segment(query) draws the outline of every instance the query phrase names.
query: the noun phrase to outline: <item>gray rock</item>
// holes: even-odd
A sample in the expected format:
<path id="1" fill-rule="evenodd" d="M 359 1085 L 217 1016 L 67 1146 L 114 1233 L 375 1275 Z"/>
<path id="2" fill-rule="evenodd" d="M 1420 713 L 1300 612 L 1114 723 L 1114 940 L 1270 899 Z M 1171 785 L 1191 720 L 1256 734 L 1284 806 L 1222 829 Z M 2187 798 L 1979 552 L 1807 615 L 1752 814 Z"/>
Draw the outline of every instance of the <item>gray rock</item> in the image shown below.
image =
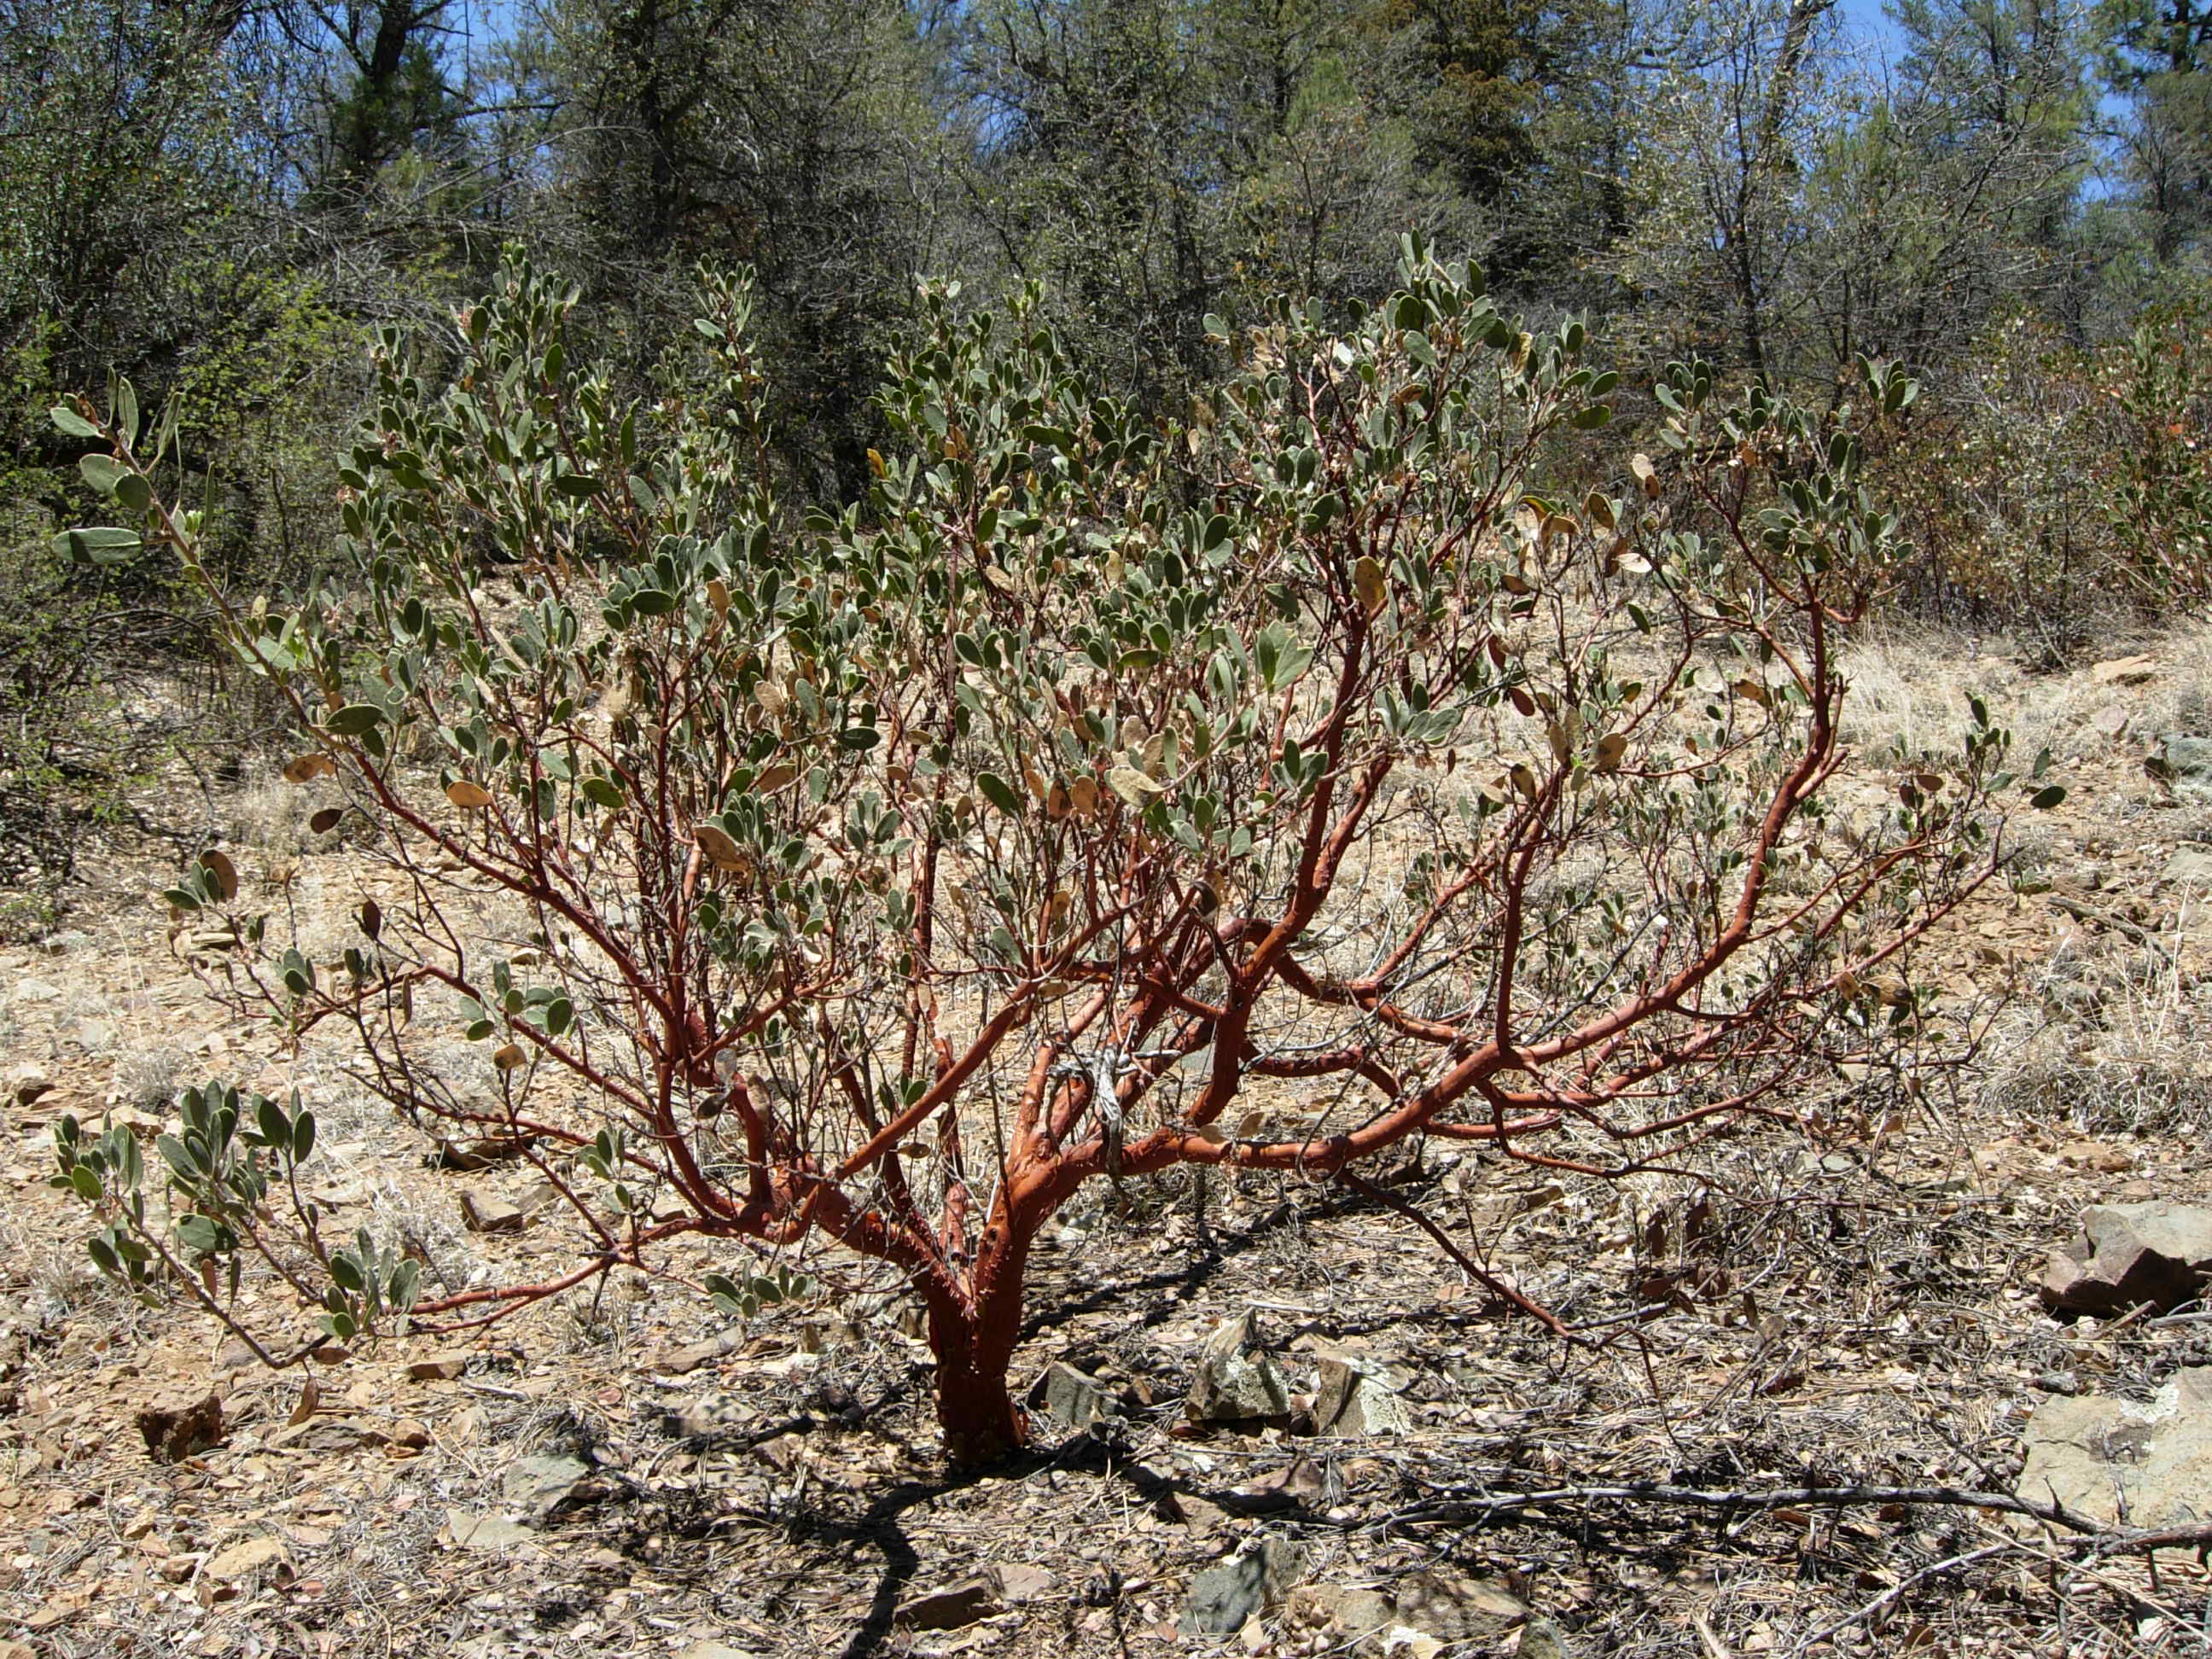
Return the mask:
<path id="1" fill-rule="evenodd" d="M 1393 1625 L 1395 1609 L 1391 1596 L 1382 1588 L 1362 1585 L 1316 1585 L 1300 1588 L 1291 1599 L 1290 1613 L 1297 1622 L 1311 1626 L 1323 1626 L 1358 1644 Z"/>
<path id="2" fill-rule="evenodd" d="M 406 1375 L 410 1380 L 422 1382 L 457 1380 L 465 1376 L 470 1361 L 470 1352 L 465 1349 L 451 1349 L 419 1356 L 407 1363 Z"/>
<path id="3" fill-rule="evenodd" d="M 301 1422 L 274 1430 L 266 1436 L 265 1444 L 271 1449 L 288 1448 L 304 1453 L 328 1454 L 351 1451 L 368 1438 L 369 1425 L 359 1417 L 313 1415 Z"/>
<path id="4" fill-rule="evenodd" d="M 995 1567 L 993 1572 L 1001 1599 L 1009 1604 L 1022 1604 L 1047 1599 L 1059 1593 L 1058 1577 L 1048 1570 L 1025 1564 L 1015 1564 Z"/>
<path id="5" fill-rule="evenodd" d="M 2212 799 L 2212 739 L 2179 733 L 2164 733 L 2158 736 L 2156 750 L 2144 765 L 2150 775 L 2171 787 L 2178 793 Z"/>
<path id="6" fill-rule="evenodd" d="M 714 1336 L 666 1352 L 647 1362 L 649 1368 L 671 1375 L 684 1375 L 743 1347 L 745 1338 L 740 1327 L 729 1327 Z"/>
<path id="7" fill-rule="evenodd" d="M 1528 1618 L 1528 1607 L 1498 1581 L 1443 1570 L 1418 1572 L 1398 1583 L 1394 1594 L 1395 1623 L 1423 1632 L 1448 1645 L 1474 1642 L 1492 1643 L 1522 1625 Z"/>
<path id="8" fill-rule="evenodd" d="M 1231 1422 L 1287 1415 L 1290 1409 L 1290 1392 L 1285 1382 L 1261 1343 L 1255 1314 L 1249 1311 L 1224 1322 L 1206 1340 L 1199 1352 L 1196 1373 L 1185 1406 L 1193 1421 Z"/>
<path id="9" fill-rule="evenodd" d="M 1119 1414 L 1119 1402 L 1105 1385 L 1094 1377 L 1065 1363 L 1056 1363 L 1048 1370 L 1039 1385 L 1038 1400 L 1054 1418 L 1072 1429 L 1082 1429 L 1097 1421 Z"/>
<path id="10" fill-rule="evenodd" d="M 2029 1502 L 2053 1502 L 2102 1524 L 2147 1528 L 2197 1525 L 2212 1520 L 2212 1366 L 2180 1371 L 2148 1405 L 2092 1395 L 2048 1399 L 2036 1408 L 2023 1432 L 2024 1461 L 2017 1494 Z"/>
<path id="11" fill-rule="evenodd" d="M 2212 848 L 2201 843 L 2187 842 L 2178 847 L 2163 867 L 2160 881 L 2166 886 L 2212 890 Z"/>
<path id="12" fill-rule="evenodd" d="M 500 1551 L 533 1542 L 536 1535 L 526 1527 L 502 1516 L 451 1508 L 447 1512 L 447 1528 L 455 1547 L 475 1551 Z"/>
<path id="13" fill-rule="evenodd" d="M 1565 1634 L 1554 1622 L 1540 1615 L 1533 1615 L 1523 1626 L 1517 1651 L 1520 1659 L 1572 1659 L 1573 1650 Z"/>
<path id="14" fill-rule="evenodd" d="M 1429 1651 L 1431 1644 L 1448 1650 L 1486 1654 L 1510 1651 L 1513 1632 L 1519 1632 L 1519 1651 L 1535 1659 L 1565 1659 L 1571 1650 L 1556 1626 L 1532 1611 L 1499 1580 L 1441 1569 L 1414 1573 L 1388 1586 L 1322 1586 L 1300 1589 L 1291 1601 L 1292 1620 L 1308 1626 L 1326 1625 L 1359 1652 Z"/>
<path id="15" fill-rule="evenodd" d="M 64 1021 L 59 1028 L 60 1034 L 76 1047 L 89 1054 L 99 1054 L 113 1048 L 117 1042 L 117 1028 L 112 1021 L 101 1018 L 88 1016 Z"/>
<path id="16" fill-rule="evenodd" d="M 1331 1356 L 1322 1358 L 1318 1369 L 1319 1382 L 1313 1412 L 1317 1432 L 1343 1436 L 1408 1434 L 1413 1425 L 1403 1401 L 1385 1379 L 1352 1358 Z"/>
<path id="17" fill-rule="evenodd" d="M 757 1413 L 748 1401 L 721 1390 L 711 1390 L 691 1401 L 665 1408 L 661 1418 L 662 1432 L 680 1440 L 707 1442 L 738 1436 L 750 1425 L 757 1420 Z"/>
<path id="18" fill-rule="evenodd" d="M 539 1455 L 525 1458 L 507 1470 L 502 1480 L 502 1492 L 532 1525 L 542 1525 L 574 1495 L 577 1487 L 590 1476 L 588 1468 L 576 1458 L 562 1455 Z"/>
<path id="19" fill-rule="evenodd" d="M 2105 1316 L 2144 1304 L 2169 1309 L 2198 1297 L 2212 1285 L 2212 1211 L 2160 1200 L 2133 1204 L 2091 1207 L 2083 1214 L 2084 1237 L 2052 1254 L 2040 1292 L 2046 1306 L 2059 1313 Z"/>
<path id="20" fill-rule="evenodd" d="M 1240 1631 L 1250 1619 L 1280 1603 L 1304 1570 L 1305 1551 L 1300 1545 L 1272 1537 L 1249 1545 L 1231 1558 L 1199 1573 L 1192 1583 L 1178 1627 L 1186 1637 L 1224 1636 Z"/>
<path id="21" fill-rule="evenodd" d="M 2092 665 L 2090 672 L 2093 681 L 2099 685 L 2139 685 L 2154 678 L 2160 670 L 2156 658 L 2144 654 L 2133 655 L 2101 661 Z"/>
<path id="22" fill-rule="evenodd" d="M 289 1567 L 289 1553 L 283 1541 L 276 1537 L 264 1535 L 244 1540 L 214 1554 L 204 1565 L 204 1576 L 217 1580 L 233 1582 L 246 1579 L 265 1566 L 283 1570 Z"/>
<path id="23" fill-rule="evenodd" d="M 481 1194 L 474 1192 L 464 1192 L 459 1200 L 464 1222 L 469 1231 L 484 1233 L 520 1231 L 525 1224 L 526 1217 L 520 1207 L 505 1199 Z"/>
<path id="24" fill-rule="evenodd" d="M 240 1340 L 232 1339 L 222 1346 L 216 1354 L 216 1367 L 220 1371 L 247 1370 L 258 1364 L 259 1361 L 252 1346 Z"/>

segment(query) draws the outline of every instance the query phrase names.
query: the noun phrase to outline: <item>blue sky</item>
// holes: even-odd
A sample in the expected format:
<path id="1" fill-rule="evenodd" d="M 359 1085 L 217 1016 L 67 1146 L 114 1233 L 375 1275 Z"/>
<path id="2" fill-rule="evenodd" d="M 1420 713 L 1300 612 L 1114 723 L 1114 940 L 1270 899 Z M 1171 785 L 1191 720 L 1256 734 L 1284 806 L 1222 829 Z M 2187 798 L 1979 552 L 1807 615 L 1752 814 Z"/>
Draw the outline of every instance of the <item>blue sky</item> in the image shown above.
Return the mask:
<path id="1" fill-rule="evenodd" d="M 1841 0 L 1841 9 L 1846 27 L 1863 39 L 1878 45 L 1893 41 L 1897 32 L 1886 14 L 1885 0 Z"/>

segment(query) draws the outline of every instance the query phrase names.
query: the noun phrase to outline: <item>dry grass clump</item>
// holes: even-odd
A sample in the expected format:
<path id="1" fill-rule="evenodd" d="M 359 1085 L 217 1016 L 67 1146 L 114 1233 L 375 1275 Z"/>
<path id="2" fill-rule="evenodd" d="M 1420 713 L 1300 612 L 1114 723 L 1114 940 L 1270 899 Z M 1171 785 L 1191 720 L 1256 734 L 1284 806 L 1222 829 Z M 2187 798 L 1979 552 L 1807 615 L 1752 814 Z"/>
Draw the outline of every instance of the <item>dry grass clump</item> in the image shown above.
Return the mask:
<path id="1" fill-rule="evenodd" d="M 2149 678 L 2124 685 L 2096 678 L 2092 664 L 2070 673 L 2038 672 L 2013 640 L 2001 636 L 1981 637 L 1921 626 L 1894 626 L 1871 631 L 1854 644 L 1845 661 L 1850 690 L 1845 706 L 1846 738 L 1863 754 L 1883 753 L 1901 741 L 1909 753 L 1951 747 L 1966 724 L 1968 695 L 1982 695 L 1996 719 L 2014 732 L 2015 758 L 2028 763 L 2045 747 L 2060 760 L 2101 748 L 2118 735 L 2142 742 L 2164 732 L 2212 732 L 2212 623 L 2188 621 L 2100 647 L 2100 660 L 2142 655 L 2154 665 Z M 2126 717 L 2123 732 L 2111 729 L 2116 709 Z"/>
<path id="2" fill-rule="evenodd" d="M 120 1048 L 114 1060 L 110 1092 L 119 1102 L 149 1112 L 165 1112 L 185 1080 L 181 1056 L 173 1044 L 133 1044 Z"/>
<path id="3" fill-rule="evenodd" d="M 38 1332 L 52 1329 L 78 1317 L 109 1328 L 119 1328 L 135 1322 L 130 1299 L 100 1275 L 78 1235 L 57 1236 L 50 1228 L 41 1227 L 15 1206 L 0 1206 L 0 1304 L 11 1309 L 9 1322 Z"/>
<path id="4" fill-rule="evenodd" d="M 1870 631 L 1852 645 L 1844 660 L 1848 690 L 1843 716 L 1845 739 L 1862 755 L 1881 755 L 1901 746 L 1907 753 L 1938 752 L 1955 747 L 1968 720 L 1968 694 L 1984 696 L 1999 720 L 2010 720 L 2023 702 L 2027 678 L 1991 643 L 1928 629 L 1890 628 Z M 2016 745 L 2027 738 L 2014 724 Z"/>
<path id="5" fill-rule="evenodd" d="M 2028 988 L 2038 1001 L 2023 1000 L 2003 1016 L 1989 1047 L 1981 1090 L 1988 1104 L 2051 1122 L 2066 1121 L 2082 1134 L 2212 1133 L 2212 983 L 2198 983 L 2166 945 L 2096 951 L 2074 945 L 2057 950 Z"/>
<path id="6" fill-rule="evenodd" d="M 307 823 L 315 811 L 327 804 L 313 790 L 276 779 L 244 787 L 228 802 L 222 816 L 228 833 L 240 842 L 279 857 L 295 856 L 308 849 L 315 841 Z"/>

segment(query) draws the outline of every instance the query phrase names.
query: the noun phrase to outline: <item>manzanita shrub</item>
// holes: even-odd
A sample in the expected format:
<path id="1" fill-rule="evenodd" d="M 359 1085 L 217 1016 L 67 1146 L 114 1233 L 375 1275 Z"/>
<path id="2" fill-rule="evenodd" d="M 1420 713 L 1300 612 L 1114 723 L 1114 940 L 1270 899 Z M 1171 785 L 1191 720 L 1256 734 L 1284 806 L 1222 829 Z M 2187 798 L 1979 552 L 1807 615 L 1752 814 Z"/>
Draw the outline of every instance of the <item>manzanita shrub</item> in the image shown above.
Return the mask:
<path id="1" fill-rule="evenodd" d="M 290 775 L 332 779 L 392 874 L 341 956 L 317 960 L 242 901 L 228 860 L 204 859 L 169 896 L 228 990 L 302 1039 L 340 1027 L 372 1088 L 425 1132 L 519 1147 L 557 1191 L 578 1249 L 562 1273 L 433 1298 L 365 1237 L 334 1249 L 295 1172 L 313 1134 L 307 1110 L 209 1089 L 167 1140 L 161 1205 L 130 1140 L 64 1127 L 60 1176 L 100 1209 L 101 1267 L 231 1310 L 241 1262 L 282 1275 L 334 1334 L 482 1323 L 618 1267 L 657 1270 L 679 1234 L 736 1241 L 710 1290 L 734 1312 L 796 1291 L 801 1248 L 823 1238 L 894 1266 L 924 1308 L 948 1455 L 988 1460 L 1025 1437 L 1007 1382 L 1033 1241 L 1085 1182 L 1209 1164 L 1326 1177 L 1418 1136 L 1485 1144 L 1512 1160 L 1607 1175 L 1651 1167 L 1921 1033 L 1911 944 L 1993 867 L 2005 738 L 1978 706 L 1955 753 L 1906 757 L 1879 799 L 1838 806 L 1840 647 L 1893 555 L 1894 525 L 1863 492 L 1853 426 L 1910 398 L 1900 372 L 1871 364 L 1861 406 L 1814 413 L 1759 391 L 1724 404 L 1701 365 L 1668 372 L 1656 456 L 1603 453 L 1613 377 L 1587 366 L 1582 325 L 1532 336 L 1494 310 L 1475 271 L 1407 246 L 1401 292 L 1340 331 L 1295 303 L 1218 339 L 1232 372 L 1183 428 L 1164 431 L 1084 387 L 1028 299 L 972 317 L 937 293 L 884 399 L 896 439 L 864 501 L 798 514 L 775 498 L 741 284 L 708 283 L 709 386 L 652 408 L 624 404 L 564 350 L 565 293 L 515 258 L 495 298 L 465 313 L 438 369 L 394 332 L 378 345 L 378 411 L 343 470 L 343 532 L 359 580 L 283 602 L 228 595 L 200 561 L 201 519 L 166 504 L 134 411 L 57 410 L 130 520 L 64 538 L 91 557 L 165 545 L 210 592 L 238 659 L 291 702 L 303 744 Z M 439 1061 L 457 1036 L 482 1046 L 477 1085 Z M 1570 497 L 1547 477 L 1611 479 Z"/>

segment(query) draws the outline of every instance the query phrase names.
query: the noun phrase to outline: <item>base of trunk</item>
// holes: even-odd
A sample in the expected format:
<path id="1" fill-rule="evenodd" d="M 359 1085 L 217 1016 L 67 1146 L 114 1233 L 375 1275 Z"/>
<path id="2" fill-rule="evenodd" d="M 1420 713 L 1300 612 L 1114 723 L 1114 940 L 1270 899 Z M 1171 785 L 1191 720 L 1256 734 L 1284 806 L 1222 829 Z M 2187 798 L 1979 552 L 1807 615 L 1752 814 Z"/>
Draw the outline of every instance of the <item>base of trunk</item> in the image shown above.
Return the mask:
<path id="1" fill-rule="evenodd" d="M 1023 1449 L 1027 1439 L 1025 1416 L 1001 1391 L 1000 1401 L 957 1401 L 939 1395 L 939 1413 L 946 1458 L 953 1465 L 969 1468 L 997 1464 Z"/>
<path id="2" fill-rule="evenodd" d="M 935 1404 L 947 1459 L 955 1465 L 971 1467 L 998 1462 L 1022 1449 L 1028 1439 L 1026 1415 L 1013 1400 L 1007 1383 L 1011 1353 L 979 1341 L 971 1327 L 933 1320 L 932 1337 L 938 1364 Z"/>

